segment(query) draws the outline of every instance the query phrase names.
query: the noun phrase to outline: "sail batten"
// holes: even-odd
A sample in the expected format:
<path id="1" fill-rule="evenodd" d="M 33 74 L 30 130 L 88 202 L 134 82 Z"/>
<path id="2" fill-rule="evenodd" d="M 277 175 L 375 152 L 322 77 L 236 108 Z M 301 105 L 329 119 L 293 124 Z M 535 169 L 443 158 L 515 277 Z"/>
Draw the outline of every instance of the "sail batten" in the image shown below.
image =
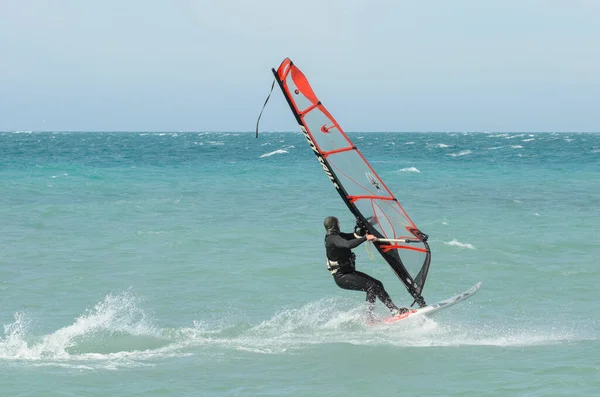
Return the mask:
<path id="1" fill-rule="evenodd" d="M 348 196 L 348 198 L 353 204 L 355 201 L 362 200 L 376 199 L 379 200 L 395 200 L 395 198 L 391 197 L 382 196 L 370 195 L 364 195 L 362 196 Z"/>
<path id="2" fill-rule="evenodd" d="M 353 146 L 349 146 L 349 147 L 342 148 L 325 152 L 322 153 L 323 157 L 327 157 L 331 155 L 347 151 L 354 150 L 357 148 Z"/>
<path id="3" fill-rule="evenodd" d="M 428 271 L 431 255 L 426 235 L 421 233 L 390 190 L 318 98 L 304 75 L 289 59 L 285 59 L 277 70 L 273 69 L 275 77 L 309 145 L 317 157 L 323 169 L 352 214 L 364 224 L 370 233 L 386 241 L 376 242 L 375 247 L 419 305 L 424 306 L 425 302 L 421 295 Z"/>

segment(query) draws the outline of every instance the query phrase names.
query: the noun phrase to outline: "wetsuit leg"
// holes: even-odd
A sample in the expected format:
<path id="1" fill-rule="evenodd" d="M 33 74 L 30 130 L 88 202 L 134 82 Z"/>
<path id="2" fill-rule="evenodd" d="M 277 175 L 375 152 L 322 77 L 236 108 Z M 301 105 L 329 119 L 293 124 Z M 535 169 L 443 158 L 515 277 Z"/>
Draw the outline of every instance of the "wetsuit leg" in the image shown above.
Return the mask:
<path id="1" fill-rule="evenodd" d="M 349 290 L 358 290 L 366 292 L 366 299 L 368 303 L 368 307 L 369 311 L 372 311 L 377 297 L 383 304 L 391 310 L 397 310 L 389 295 L 385 290 L 383 284 L 378 280 L 362 272 L 357 271 L 352 273 L 337 273 L 334 275 L 334 279 L 337 285 L 341 288 Z"/>

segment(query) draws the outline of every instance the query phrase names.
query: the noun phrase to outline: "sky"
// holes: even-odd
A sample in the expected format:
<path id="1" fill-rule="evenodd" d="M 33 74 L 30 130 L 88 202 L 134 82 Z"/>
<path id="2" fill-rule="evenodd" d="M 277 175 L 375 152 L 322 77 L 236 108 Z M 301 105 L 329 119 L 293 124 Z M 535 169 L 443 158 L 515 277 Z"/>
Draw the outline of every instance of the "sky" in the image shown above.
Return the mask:
<path id="1" fill-rule="evenodd" d="M 273 79 L 271 69 L 288 56 L 305 73 L 318 97 L 346 131 L 563 131 L 600 132 L 600 0 L 432 0 L 428 1 L 380 0 L 161 0 L 0 0 L 0 131 L 252 131 Z M 261 131 L 298 131 L 298 127 L 277 85 L 261 120 Z"/>

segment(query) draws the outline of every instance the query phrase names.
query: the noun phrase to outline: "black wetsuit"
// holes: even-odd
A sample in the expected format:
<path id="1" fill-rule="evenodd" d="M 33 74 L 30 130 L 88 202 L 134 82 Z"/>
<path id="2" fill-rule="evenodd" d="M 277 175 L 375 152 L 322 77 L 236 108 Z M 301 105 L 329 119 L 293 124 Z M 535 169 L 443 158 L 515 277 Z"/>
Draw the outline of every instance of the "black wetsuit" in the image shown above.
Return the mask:
<path id="1" fill-rule="evenodd" d="M 338 263 L 338 266 L 332 267 L 334 280 L 339 287 L 348 290 L 357 290 L 366 292 L 366 297 L 369 313 L 373 310 L 377 298 L 384 303 L 384 305 L 393 311 L 398 309 L 394 304 L 380 281 L 362 272 L 355 270 L 354 255 L 351 250 L 366 241 L 366 237 L 357 238 L 352 234 L 339 232 L 331 229 L 325 237 L 325 243 L 327 259 Z"/>

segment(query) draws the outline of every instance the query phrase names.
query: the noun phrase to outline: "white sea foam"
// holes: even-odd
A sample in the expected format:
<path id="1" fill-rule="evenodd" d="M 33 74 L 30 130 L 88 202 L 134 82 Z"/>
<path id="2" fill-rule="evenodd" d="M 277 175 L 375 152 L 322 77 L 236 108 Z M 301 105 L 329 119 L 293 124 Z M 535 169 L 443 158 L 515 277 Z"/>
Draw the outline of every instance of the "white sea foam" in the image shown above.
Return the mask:
<path id="1" fill-rule="evenodd" d="M 258 157 L 262 158 L 269 157 L 276 154 L 284 154 L 289 152 L 285 149 L 277 149 L 277 150 L 267 153 L 263 154 Z"/>
<path id="2" fill-rule="evenodd" d="M 414 317 L 392 324 L 371 324 L 366 321 L 364 303 L 358 304 L 351 298 L 324 298 L 299 307 L 282 309 L 269 318 L 255 325 L 239 320 L 215 319 L 211 321 L 194 320 L 193 326 L 170 329 L 157 329 L 152 325 L 131 295 L 126 293 L 115 296 L 108 296 L 92 310 L 76 319 L 73 324 L 41 337 L 33 335 L 31 322 L 24 313 L 16 313 L 14 323 L 5 326 L 5 337 L 0 339 L 0 360 L 15 360 L 26 365 L 59 367 L 84 370 L 104 369 L 109 370 L 157 365 L 158 360 L 224 350 L 244 351 L 259 354 L 279 354 L 324 344 L 336 344 L 340 342 L 363 346 L 418 347 L 471 345 L 520 346 L 552 344 L 567 340 L 579 340 L 587 338 L 567 330 L 504 329 L 502 325 L 495 327 L 487 323 L 477 326 L 465 325 L 446 320 L 440 323 L 428 317 Z M 379 303 L 376 315 L 381 318 L 389 314 Z M 469 308 L 470 301 L 452 309 L 459 312 Z"/>
<path id="3" fill-rule="evenodd" d="M 456 157 L 458 157 L 468 155 L 472 153 L 471 150 L 464 150 L 459 152 L 453 153 L 446 154 L 449 156 Z"/>
<path id="4" fill-rule="evenodd" d="M 416 167 L 409 167 L 407 168 L 403 168 L 398 171 L 401 172 L 407 172 L 420 173 L 420 169 L 419 171 Z"/>
<path id="5" fill-rule="evenodd" d="M 523 146 L 519 145 L 512 145 L 511 148 L 516 149 L 523 149 Z"/>
<path id="6" fill-rule="evenodd" d="M 462 243 L 455 239 L 453 239 L 453 240 L 449 242 L 445 242 L 446 245 L 455 246 L 462 248 L 474 249 L 476 248 L 472 245 L 467 243 Z"/>
<path id="7" fill-rule="evenodd" d="M 0 339 L 0 360 L 23 360 L 36 362 L 40 365 L 55 365 L 71 367 L 114 369 L 121 366 L 132 366 L 147 365 L 139 361 L 151 358 L 178 355 L 182 355 L 151 323 L 143 310 L 138 307 L 136 298 L 130 292 L 117 295 L 109 295 L 92 309 L 77 318 L 74 323 L 43 336 L 36 336 L 31 328 L 32 321 L 24 312 L 19 312 L 14 315 L 15 322 L 4 326 L 4 337 Z"/>
<path id="8" fill-rule="evenodd" d="M 520 138 L 525 136 L 525 134 L 520 134 L 516 135 L 511 135 L 505 136 L 505 139 L 511 139 Z"/>
<path id="9" fill-rule="evenodd" d="M 194 329 L 185 330 L 190 346 L 217 346 L 222 348 L 262 354 L 278 354 L 323 344 L 345 343 L 362 346 L 419 347 L 475 345 L 508 346 L 521 346 L 554 344 L 562 341 L 584 339 L 589 337 L 575 334 L 568 330 L 564 331 L 553 329 L 547 331 L 535 329 L 504 329 L 501 322 L 496 328 L 488 323 L 476 326 L 447 321 L 439 323 L 431 318 L 418 316 L 391 324 L 371 324 L 366 321 L 364 305 L 354 306 L 349 305 L 351 299 L 345 300 L 341 298 L 325 298 L 305 305 L 296 309 L 285 309 L 257 325 L 241 329 L 223 325 L 211 326 L 206 323 L 196 322 Z M 470 307 L 471 301 L 452 309 L 461 312 Z M 378 306 L 378 317 L 383 318 L 385 310 Z"/>

